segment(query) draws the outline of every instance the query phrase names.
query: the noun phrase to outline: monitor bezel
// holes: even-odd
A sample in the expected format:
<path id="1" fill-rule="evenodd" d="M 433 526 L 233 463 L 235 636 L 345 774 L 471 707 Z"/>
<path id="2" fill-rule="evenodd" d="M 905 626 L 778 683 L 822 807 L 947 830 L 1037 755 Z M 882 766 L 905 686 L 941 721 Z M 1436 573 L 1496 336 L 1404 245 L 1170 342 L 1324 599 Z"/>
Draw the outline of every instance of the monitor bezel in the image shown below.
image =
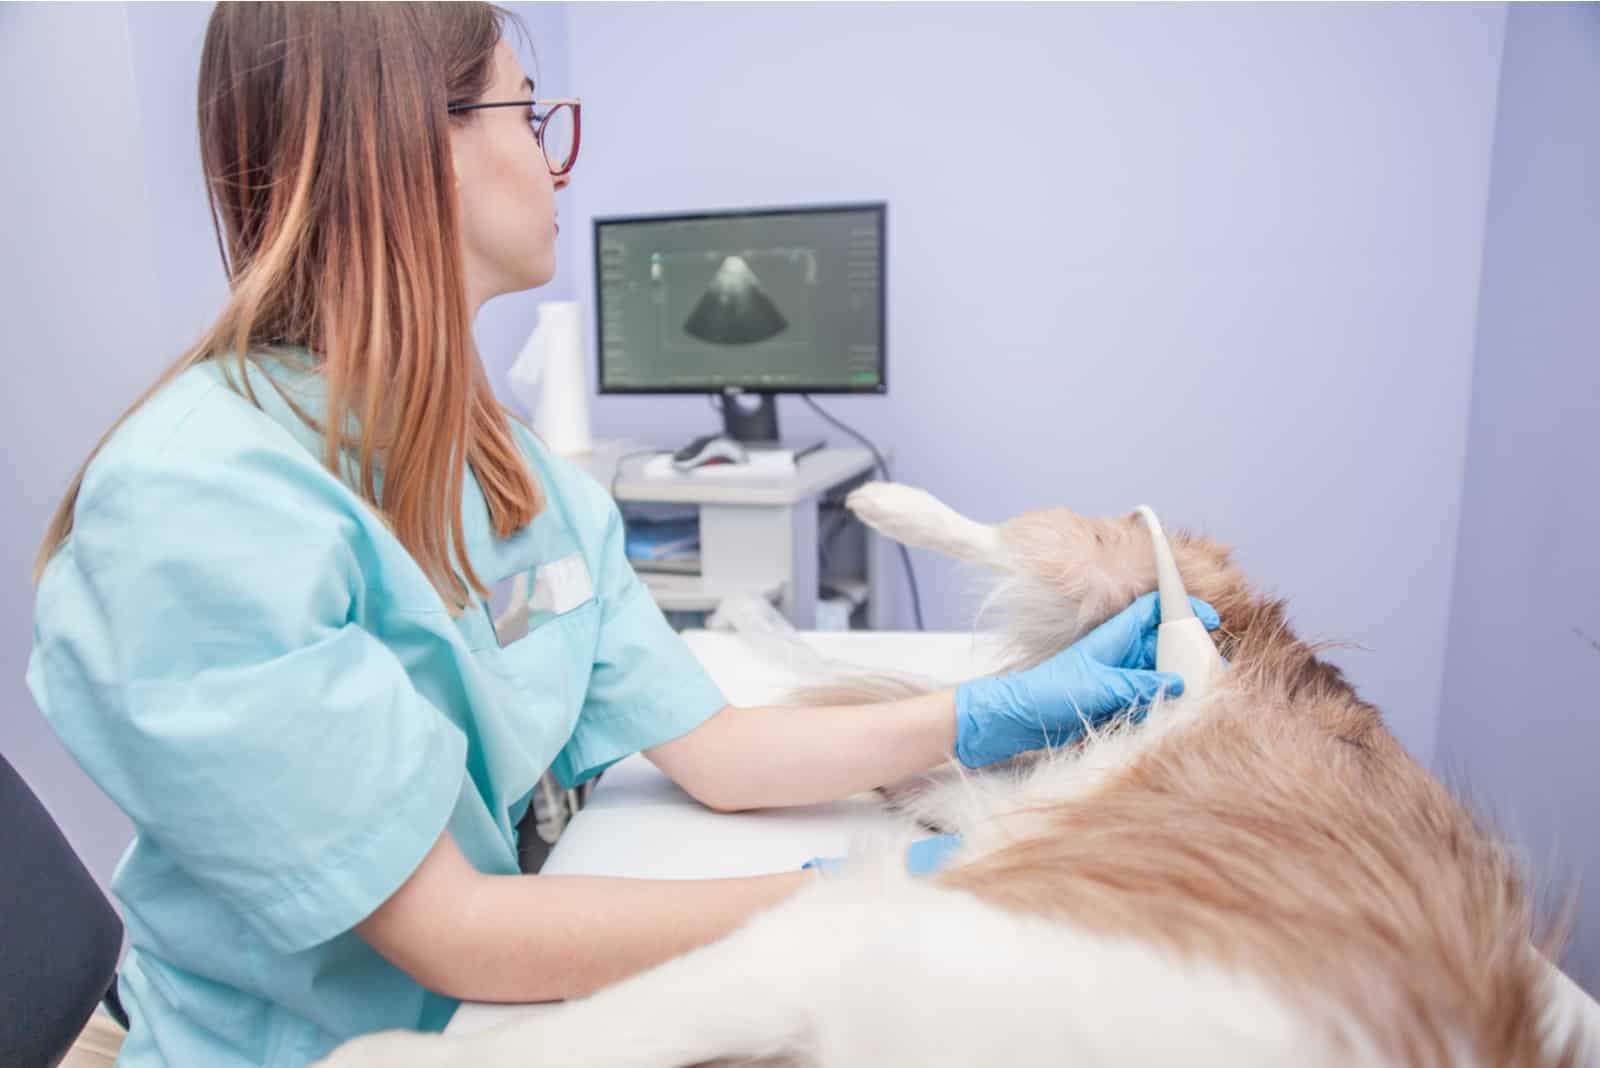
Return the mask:
<path id="1" fill-rule="evenodd" d="M 598 394 L 623 395 L 715 394 L 732 390 L 745 394 L 798 394 L 803 393 L 885 395 L 888 391 L 887 344 L 887 201 L 867 201 L 846 203 L 759 207 L 708 211 L 594 216 L 591 227 L 593 263 L 595 378 Z M 826 214 L 865 211 L 876 212 L 880 229 L 878 322 L 879 374 L 877 383 L 869 386 L 784 384 L 776 387 L 750 385 L 634 386 L 630 387 L 610 385 L 605 381 L 602 336 L 600 233 L 602 226 L 620 223 L 652 223 L 786 215 Z"/>

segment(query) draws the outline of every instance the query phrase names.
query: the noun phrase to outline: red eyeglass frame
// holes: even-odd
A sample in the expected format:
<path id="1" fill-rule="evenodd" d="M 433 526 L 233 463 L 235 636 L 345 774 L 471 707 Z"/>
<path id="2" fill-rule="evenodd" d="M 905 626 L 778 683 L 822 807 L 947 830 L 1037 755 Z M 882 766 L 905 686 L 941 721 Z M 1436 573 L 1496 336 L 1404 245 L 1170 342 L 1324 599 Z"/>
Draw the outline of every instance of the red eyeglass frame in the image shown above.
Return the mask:
<path id="1" fill-rule="evenodd" d="M 530 107 L 534 108 L 539 121 L 535 134 L 551 174 L 558 177 L 568 174 L 572 171 L 578 157 L 581 143 L 581 100 L 577 98 L 566 99 L 556 99 L 458 104 L 447 106 L 447 112 L 452 114 L 481 109 L 509 107 Z M 544 146 L 544 129 L 552 115 L 559 106 L 571 107 L 573 117 L 573 142 L 570 155 L 564 167 L 558 170 L 553 167 Z M 546 109 L 543 115 L 537 115 L 537 111 L 541 106 Z"/>

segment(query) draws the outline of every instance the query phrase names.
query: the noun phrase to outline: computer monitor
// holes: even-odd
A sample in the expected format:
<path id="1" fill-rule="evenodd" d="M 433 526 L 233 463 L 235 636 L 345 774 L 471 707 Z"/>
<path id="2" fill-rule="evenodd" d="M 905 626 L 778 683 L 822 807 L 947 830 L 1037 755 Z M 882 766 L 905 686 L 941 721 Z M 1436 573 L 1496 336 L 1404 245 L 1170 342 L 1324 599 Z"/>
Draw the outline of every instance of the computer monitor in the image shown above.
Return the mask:
<path id="1" fill-rule="evenodd" d="M 885 262 L 886 204 L 879 202 L 680 214 L 610 217 L 594 219 L 598 374 L 600 393 L 721 393 L 727 432 L 742 440 L 777 440 L 775 393 L 886 393 Z M 752 414 L 734 401 L 742 394 L 757 394 L 761 404 Z"/>

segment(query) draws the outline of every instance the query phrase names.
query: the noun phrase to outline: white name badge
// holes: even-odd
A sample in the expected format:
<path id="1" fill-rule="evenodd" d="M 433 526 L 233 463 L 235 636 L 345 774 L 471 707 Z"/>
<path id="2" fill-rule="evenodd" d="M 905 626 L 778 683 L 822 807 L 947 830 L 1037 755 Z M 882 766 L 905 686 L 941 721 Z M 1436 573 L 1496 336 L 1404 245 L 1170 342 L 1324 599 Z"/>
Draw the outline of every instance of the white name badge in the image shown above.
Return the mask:
<path id="1" fill-rule="evenodd" d="M 541 565 L 534 571 L 534 589 L 529 604 L 533 613 L 563 614 L 593 599 L 594 590 L 590 573 L 581 554 L 574 554 Z"/>

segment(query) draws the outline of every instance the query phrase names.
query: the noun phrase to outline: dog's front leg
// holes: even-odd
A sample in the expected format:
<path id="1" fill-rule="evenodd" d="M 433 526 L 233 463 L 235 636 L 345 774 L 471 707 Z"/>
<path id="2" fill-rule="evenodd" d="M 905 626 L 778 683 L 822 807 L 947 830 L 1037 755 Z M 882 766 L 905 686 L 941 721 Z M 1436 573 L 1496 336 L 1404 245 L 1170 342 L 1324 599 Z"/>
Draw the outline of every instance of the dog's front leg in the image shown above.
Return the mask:
<path id="1" fill-rule="evenodd" d="M 857 488 L 846 499 L 846 507 L 866 524 L 881 534 L 909 546 L 943 552 L 978 566 L 999 570 L 1009 570 L 1008 556 L 996 527 L 972 520 L 955 511 L 926 491 L 894 482 L 872 482 Z"/>

